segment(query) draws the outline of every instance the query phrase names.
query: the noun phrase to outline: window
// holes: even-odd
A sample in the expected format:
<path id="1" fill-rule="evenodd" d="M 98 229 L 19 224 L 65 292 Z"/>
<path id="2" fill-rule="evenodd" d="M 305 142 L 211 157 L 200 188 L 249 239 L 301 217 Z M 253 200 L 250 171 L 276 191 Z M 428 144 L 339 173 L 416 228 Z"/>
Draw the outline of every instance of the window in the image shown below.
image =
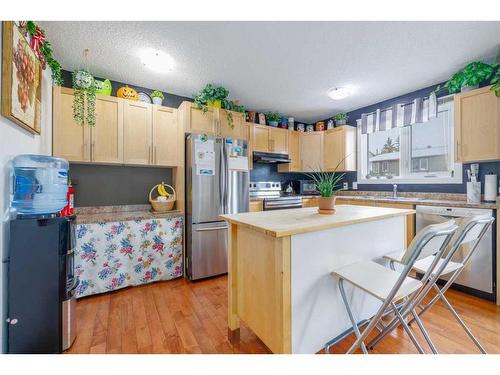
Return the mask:
<path id="1" fill-rule="evenodd" d="M 358 182 L 363 183 L 462 183 L 462 165 L 454 162 L 453 119 L 453 96 L 440 98 L 438 102 L 438 116 L 430 121 L 401 128 L 397 128 L 366 134 L 358 133 Z"/>

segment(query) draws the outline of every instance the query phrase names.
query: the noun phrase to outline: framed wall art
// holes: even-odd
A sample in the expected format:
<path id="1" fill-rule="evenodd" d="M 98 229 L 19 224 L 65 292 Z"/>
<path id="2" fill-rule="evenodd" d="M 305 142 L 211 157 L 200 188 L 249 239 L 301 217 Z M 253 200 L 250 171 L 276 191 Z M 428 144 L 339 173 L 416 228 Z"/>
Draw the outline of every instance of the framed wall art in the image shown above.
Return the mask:
<path id="1" fill-rule="evenodd" d="M 3 21 L 2 66 L 2 86 L 1 109 L 1 114 L 33 134 L 40 134 L 41 127 L 42 73 L 42 67 L 41 63 L 25 37 L 14 21 Z"/>

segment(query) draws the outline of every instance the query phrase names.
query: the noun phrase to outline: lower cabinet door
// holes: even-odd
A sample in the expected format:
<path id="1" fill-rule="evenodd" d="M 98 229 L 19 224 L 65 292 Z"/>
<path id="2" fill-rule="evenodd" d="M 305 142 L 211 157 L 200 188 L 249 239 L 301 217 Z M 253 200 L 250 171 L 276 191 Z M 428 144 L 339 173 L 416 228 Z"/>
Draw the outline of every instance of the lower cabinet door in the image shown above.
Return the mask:
<path id="1" fill-rule="evenodd" d="M 228 239 L 228 227 L 226 222 L 215 222 L 213 223 L 196 224 L 192 225 L 192 238 L 188 248 L 189 264 L 189 277 L 193 280 L 223 274 L 228 272 L 227 263 L 227 257 L 228 251 L 227 247 Z"/>

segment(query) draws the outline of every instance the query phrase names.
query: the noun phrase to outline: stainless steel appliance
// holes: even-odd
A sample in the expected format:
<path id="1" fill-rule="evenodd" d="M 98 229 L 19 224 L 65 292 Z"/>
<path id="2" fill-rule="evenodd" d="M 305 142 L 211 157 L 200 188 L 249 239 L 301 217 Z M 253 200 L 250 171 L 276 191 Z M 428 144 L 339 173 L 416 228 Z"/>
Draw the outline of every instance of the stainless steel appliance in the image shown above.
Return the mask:
<path id="1" fill-rule="evenodd" d="M 19 217 L 10 221 L 9 230 L 10 239 L 7 266 L 8 281 L 7 292 L 7 352 L 12 353 L 24 353 L 28 354 L 41 353 L 60 353 L 70 347 L 76 337 L 75 300 L 75 290 L 79 282 L 74 272 L 74 250 L 76 241 L 74 217 L 61 218 L 54 215 L 38 215 L 31 217 Z"/>
<path id="2" fill-rule="evenodd" d="M 311 180 L 300 180 L 299 183 L 299 194 L 302 195 L 319 195 L 319 191 L 318 193 L 315 183 Z"/>
<path id="3" fill-rule="evenodd" d="M 243 140 L 213 137 L 193 134 L 187 136 L 186 141 L 186 267 L 188 278 L 194 280 L 227 273 L 227 251 L 228 229 L 226 222 L 220 219 L 219 215 L 243 212 L 247 212 L 249 208 L 249 183 L 248 160 L 246 164 L 246 172 L 242 166 L 248 154 L 247 142 Z"/>
<path id="4" fill-rule="evenodd" d="M 461 273 L 453 285 L 456 288 L 487 299 L 494 300 L 496 292 L 495 278 L 496 279 L 494 264 L 495 258 L 495 229 L 493 224 L 478 245 L 478 247 L 466 267 Z M 493 210 L 485 209 L 428 206 L 416 205 L 416 228 L 417 232 L 425 226 L 446 221 L 451 218 L 459 222 L 461 218 L 473 215 L 483 214 L 487 213 L 493 216 L 494 214 Z M 459 250 L 455 256 L 459 258 L 468 250 L 464 248 Z"/>
<path id="5" fill-rule="evenodd" d="M 254 151 L 253 154 L 253 161 L 256 163 L 276 164 L 289 163 L 291 162 L 288 155 L 286 154 L 271 153 L 265 152 L 260 152 Z"/>
<path id="6" fill-rule="evenodd" d="M 302 198 L 301 196 L 286 194 L 282 193 L 281 182 L 250 182 L 250 197 L 263 199 L 263 210 L 270 210 L 284 209 L 297 208 L 302 208 Z"/>

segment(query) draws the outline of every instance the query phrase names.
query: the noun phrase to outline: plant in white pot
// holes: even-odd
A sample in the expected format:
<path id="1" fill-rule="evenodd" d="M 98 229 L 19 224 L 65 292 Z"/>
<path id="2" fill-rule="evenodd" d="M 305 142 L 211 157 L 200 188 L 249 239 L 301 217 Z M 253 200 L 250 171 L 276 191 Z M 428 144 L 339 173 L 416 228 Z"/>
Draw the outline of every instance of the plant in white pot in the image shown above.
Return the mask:
<path id="1" fill-rule="evenodd" d="M 162 103 L 164 99 L 164 94 L 160 91 L 156 90 L 152 92 L 150 96 L 151 96 L 154 105 L 162 105 Z"/>
<path id="2" fill-rule="evenodd" d="M 343 160 L 335 167 L 333 172 L 326 172 L 321 170 L 310 173 L 305 173 L 305 175 L 312 179 L 315 184 L 320 196 L 318 199 L 319 213 L 322 214 L 335 214 L 335 209 L 336 195 L 342 188 L 340 182 L 346 174 L 344 173 L 340 174 L 336 172 Z"/>

